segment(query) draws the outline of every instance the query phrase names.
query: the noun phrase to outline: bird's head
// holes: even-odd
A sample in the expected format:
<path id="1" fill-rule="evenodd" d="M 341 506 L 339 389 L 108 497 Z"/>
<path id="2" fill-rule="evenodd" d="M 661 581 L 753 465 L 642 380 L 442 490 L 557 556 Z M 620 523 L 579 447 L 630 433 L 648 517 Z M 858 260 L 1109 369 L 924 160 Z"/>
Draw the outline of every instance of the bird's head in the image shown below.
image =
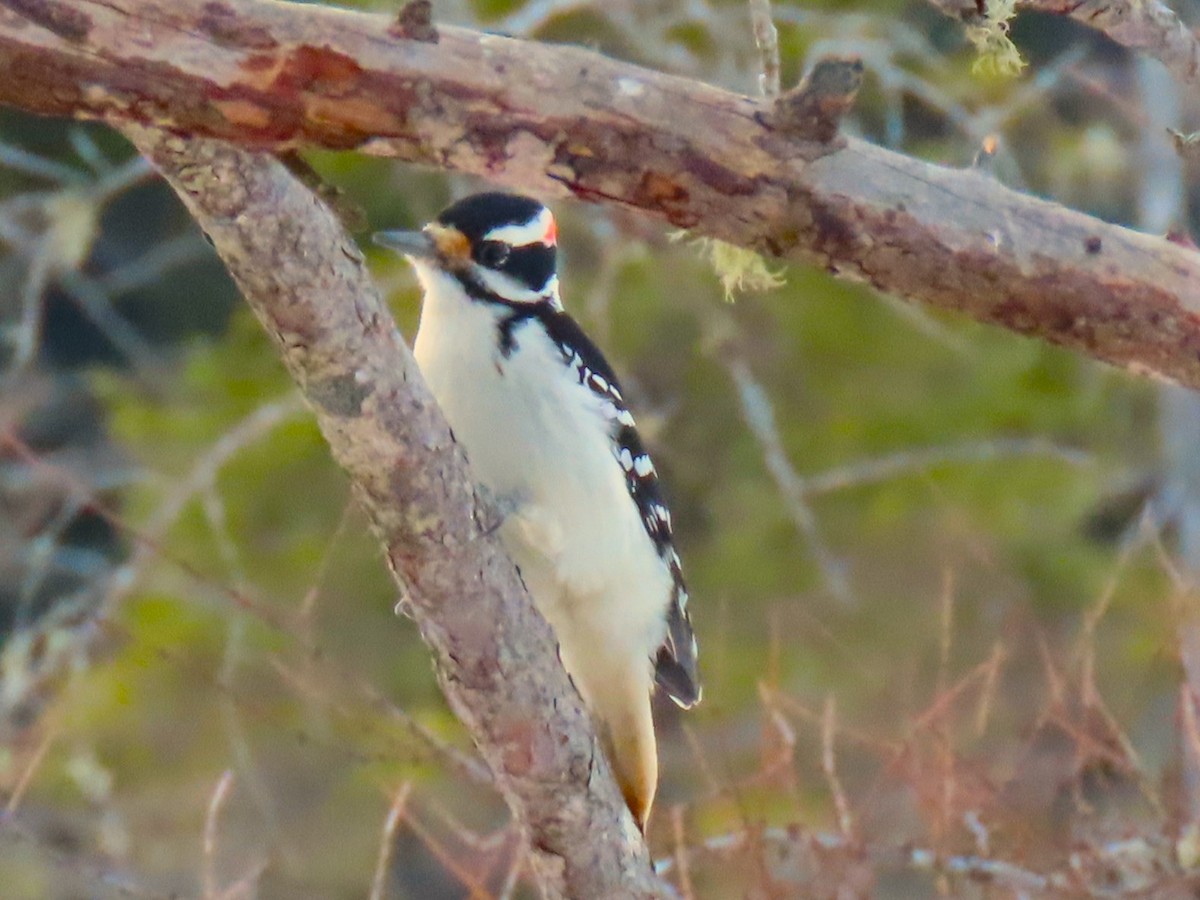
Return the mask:
<path id="1" fill-rule="evenodd" d="M 420 232 L 392 231 L 376 233 L 375 242 L 409 257 L 427 287 L 440 276 L 454 278 L 471 299 L 513 307 L 544 303 L 559 307 L 556 267 L 557 227 L 551 211 L 533 198 L 504 193 L 484 193 L 470 196 L 450 206 Z"/>

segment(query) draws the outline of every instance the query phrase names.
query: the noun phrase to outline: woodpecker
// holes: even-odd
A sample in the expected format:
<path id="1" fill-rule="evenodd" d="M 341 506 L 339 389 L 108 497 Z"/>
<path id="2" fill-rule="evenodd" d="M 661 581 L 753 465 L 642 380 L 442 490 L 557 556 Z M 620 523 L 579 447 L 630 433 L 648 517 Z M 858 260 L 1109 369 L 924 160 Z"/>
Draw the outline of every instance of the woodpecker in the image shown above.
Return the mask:
<path id="1" fill-rule="evenodd" d="M 589 710 L 626 801 L 638 825 L 644 829 L 657 786 L 657 754 L 650 698 L 657 683 L 680 707 L 692 707 L 702 697 L 696 669 L 697 647 L 687 607 L 688 597 L 660 484 L 610 364 L 562 306 L 556 269 L 557 227 L 551 211 L 534 199 L 505 193 L 482 193 L 452 204 L 420 232 L 379 232 L 375 241 L 408 257 L 425 292 L 413 355 L 476 475 L 507 513 L 498 531 L 536 606 L 555 631 L 561 660 Z"/>

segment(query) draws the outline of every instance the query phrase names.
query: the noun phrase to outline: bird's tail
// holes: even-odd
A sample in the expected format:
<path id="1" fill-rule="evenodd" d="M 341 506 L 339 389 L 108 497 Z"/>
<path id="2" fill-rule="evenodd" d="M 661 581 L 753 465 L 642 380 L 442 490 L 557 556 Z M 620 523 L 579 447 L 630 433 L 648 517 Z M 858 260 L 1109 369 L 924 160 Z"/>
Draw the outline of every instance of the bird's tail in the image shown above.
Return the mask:
<path id="1" fill-rule="evenodd" d="M 583 691 L 591 697 L 584 697 L 592 711 L 600 738 L 626 802 L 640 828 L 644 831 L 656 791 L 658 773 L 657 752 L 648 679 L 626 676 L 603 684 L 602 690 Z"/>

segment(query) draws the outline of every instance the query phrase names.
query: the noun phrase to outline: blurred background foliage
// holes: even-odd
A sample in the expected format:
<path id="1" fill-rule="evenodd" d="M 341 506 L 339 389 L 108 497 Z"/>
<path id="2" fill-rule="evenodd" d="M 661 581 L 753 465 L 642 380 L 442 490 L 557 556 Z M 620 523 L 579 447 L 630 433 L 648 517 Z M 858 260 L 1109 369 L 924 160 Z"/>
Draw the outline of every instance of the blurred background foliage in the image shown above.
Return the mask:
<path id="1" fill-rule="evenodd" d="M 789 267 L 783 288 L 726 302 L 718 278 L 693 245 L 638 217 L 577 203 L 560 203 L 565 302 L 615 363 L 665 481 L 692 590 L 706 691 L 692 715 L 659 705 L 663 780 L 649 839 L 665 873 L 695 896 L 983 896 L 983 869 L 954 871 L 951 859 L 1006 860 L 1035 882 L 990 875 L 996 895 L 1054 893 L 1049 873 L 1074 869 L 1079 892 L 1188 882 L 1187 719 L 1179 702 L 1189 613 L 1187 540 L 1195 443 L 1170 436 L 1196 418 L 1188 398 L 1037 342 L 903 304 L 811 269 Z M 339 473 L 264 336 L 180 204 L 116 135 L 98 127 L 0 112 L 0 305 L 5 331 L 0 403 L 0 893 L 4 898 L 165 896 L 356 898 L 529 896 L 518 839 L 434 683 L 428 658 Z M 1195 127 L 1196 103 L 1151 64 L 1061 17 L 1020 15 L 1011 33 L 1028 65 L 1017 78 L 979 75 L 961 27 L 918 0 L 774 4 L 786 87 L 822 52 L 861 54 L 868 76 L 848 129 L 882 145 L 947 165 L 970 166 L 989 135 L 1000 143 L 984 164 L 1001 181 L 1131 227 L 1189 232 L 1198 182 L 1172 155 L 1163 125 Z M 434 4 L 436 20 L 592 47 L 614 56 L 754 94 L 759 64 L 744 3 L 696 0 L 451 0 Z M 480 183 L 343 153 L 309 152 L 304 157 L 378 228 L 416 226 Z M 363 243 L 406 336 L 415 332 L 420 298 L 406 265 L 371 248 Z M 1123 840 L 1132 863 L 1069 864 L 1069 854 Z M 1197 22 L 1200 2 L 1179 0 L 1178 13 Z"/>

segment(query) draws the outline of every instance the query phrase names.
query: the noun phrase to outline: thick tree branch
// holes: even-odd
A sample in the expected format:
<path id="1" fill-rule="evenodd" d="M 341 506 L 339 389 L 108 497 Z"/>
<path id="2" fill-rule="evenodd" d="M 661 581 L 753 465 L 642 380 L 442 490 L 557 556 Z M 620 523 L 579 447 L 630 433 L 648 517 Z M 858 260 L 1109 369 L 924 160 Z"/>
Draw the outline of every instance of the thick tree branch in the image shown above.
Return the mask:
<path id="1" fill-rule="evenodd" d="M 1178 81 L 1186 85 L 1200 85 L 1200 44 L 1195 33 L 1183 23 L 1172 9 L 1160 0 L 1019 0 L 1019 8 L 1067 16 L 1105 34 L 1114 41 L 1128 48 L 1142 51 L 1159 60 Z M 948 15 L 968 21 L 979 17 L 978 0 L 929 0 L 932 4 Z"/>
<path id="2" fill-rule="evenodd" d="M 1160 0 L 1026 0 L 1025 7 L 1041 11 L 1066 15 L 1102 32 L 1114 41 L 1128 48 L 1142 51 L 1159 60 L 1180 83 L 1193 87 L 1200 86 L 1200 44 L 1195 33 L 1181 21 L 1173 10 Z"/>
<path id="3" fill-rule="evenodd" d="M 434 654 L 437 673 L 450 704 L 469 729 L 496 776 L 500 788 L 526 827 L 539 877 L 550 895 L 575 897 L 660 896 L 645 845 L 609 772 L 586 714 L 558 659 L 550 628 L 535 611 L 514 568 L 498 545 L 461 453 L 366 270 L 362 256 L 335 216 L 273 157 L 211 140 L 187 140 L 135 125 L 126 132 L 169 180 L 208 235 L 272 339 L 315 414 L 336 459 L 350 476 L 356 494 L 371 519 L 394 576 L 410 598 L 414 618 Z"/>
<path id="4" fill-rule="evenodd" d="M 438 43 L 394 37 L 386 17 L 312 6 L 249 0 L 0 0 L 0 102 L 34 111 L 156 124 L 184 134 L 214 136 L 275 149 L 303 144 L 348 148 L 486 176 L 501 184 L 550 196 L 567 194 L 639 208 L 679 226 L 782 257 L 809 261 L 890 292 L 1081 350 L 1106 361 L 1200 387 L 1200 254 L 1008 190 L 979 173 L 937 167 L 851 139 L 833 146 L 814 143 L 780 129 L 764 102 L 611 60 L 579 48 L 545 46 L 448 27 L 438 28 Z"/>

